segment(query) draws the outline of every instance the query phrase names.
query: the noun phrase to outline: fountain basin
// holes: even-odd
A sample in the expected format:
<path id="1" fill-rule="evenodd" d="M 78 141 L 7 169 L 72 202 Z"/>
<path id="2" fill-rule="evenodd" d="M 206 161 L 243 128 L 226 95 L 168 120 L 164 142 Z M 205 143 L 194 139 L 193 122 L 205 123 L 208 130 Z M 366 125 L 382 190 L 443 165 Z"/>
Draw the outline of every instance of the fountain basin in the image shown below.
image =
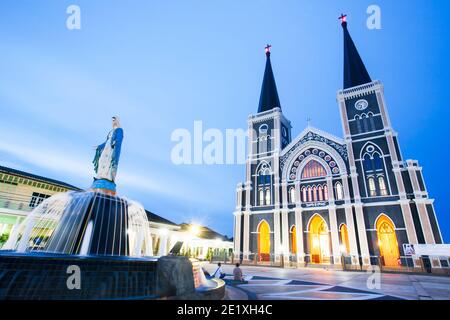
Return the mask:
<path id="1" fill-rule="evenodd" d="M 44 253 L 19 253 L 12 251 L 0 251 L 0 300 L 113 300 L 174 299 L 223 299 L 225 292 L 225 286 L 223 282 L 211 281 L 213 285 L 206 287 L 195 288 L 191 261 L 184 257 L 173 257 L 167 256 L 159 259 L 142 257 L 138 258 L 118 256 L 86 256 Z M 69 289 L 68 282 L 73 273 L 68 271 L 70 266 L 77 266 L 80 271 L 80 289 Z"/>

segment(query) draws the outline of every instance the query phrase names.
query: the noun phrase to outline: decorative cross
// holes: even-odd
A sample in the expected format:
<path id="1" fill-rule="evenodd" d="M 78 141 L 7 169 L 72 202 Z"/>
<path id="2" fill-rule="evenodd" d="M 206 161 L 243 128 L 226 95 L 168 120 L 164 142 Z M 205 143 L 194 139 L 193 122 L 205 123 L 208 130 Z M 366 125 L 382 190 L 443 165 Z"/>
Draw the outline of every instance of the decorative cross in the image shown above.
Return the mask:
<path id="1" fill-rule="evenodd" d="M 341 20 L 341 24 L 342 23 L 346 22 L 347 16 L 346 14 L 341 13 L 341 16 L 337 19 Z"/>
<path id="2" fill-rule="evenodd" d="M 265 48 L 265 51 L 266 55 L 270 55 L 270 51 L 271 45 L 269 44 L 267 44 Z"/>
<path id="3" fill-rule="evenodd" d="M 312 119 L 309 117 L 307 119 L 307 126 L 310 127 Z"/>

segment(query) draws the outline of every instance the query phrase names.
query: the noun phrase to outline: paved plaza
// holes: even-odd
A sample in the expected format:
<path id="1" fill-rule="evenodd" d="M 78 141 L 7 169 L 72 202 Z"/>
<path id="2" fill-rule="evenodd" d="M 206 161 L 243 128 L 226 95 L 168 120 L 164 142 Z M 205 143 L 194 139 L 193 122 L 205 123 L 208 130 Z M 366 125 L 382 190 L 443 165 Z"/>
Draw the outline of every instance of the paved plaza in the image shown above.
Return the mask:
<path id="1" fill-rule="evenodd" d="M 234 266 L 224 264 L 223 269 L 227 275 L 224 280 L 227 284 L 227 298 L 234 300 L 301 300 L 305 299 L 344 300 L 392 300 L 396 299 L 431 300 L 450 300 L 450 277 L 445 276 L 385 273 L 380 273 L 380 288 L 368 288 L 367 282 L 372 273 L 341 271 L 314 268 L 286 269 L 272 267 L 242 266 L 244 276 L 248 283 L 242 284 L 233 283 L 231 274 Z M 218 266 L 214 264 L 205 264 L 203 268 L 212 274 Z"/>

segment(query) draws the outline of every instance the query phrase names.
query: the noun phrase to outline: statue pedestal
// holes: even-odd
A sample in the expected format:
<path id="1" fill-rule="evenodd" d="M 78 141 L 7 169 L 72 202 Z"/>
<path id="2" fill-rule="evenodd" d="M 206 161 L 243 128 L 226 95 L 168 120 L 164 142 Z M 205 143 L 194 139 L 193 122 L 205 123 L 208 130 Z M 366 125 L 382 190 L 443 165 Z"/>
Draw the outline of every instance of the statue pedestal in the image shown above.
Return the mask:
<path id="1" fill-rule="evenodd" d="M 104 179 L 94 179 L 94 180 L 89 191 L 98 192 L 114 196 L 116 195 L 116 185 L 114 182 Z"/>

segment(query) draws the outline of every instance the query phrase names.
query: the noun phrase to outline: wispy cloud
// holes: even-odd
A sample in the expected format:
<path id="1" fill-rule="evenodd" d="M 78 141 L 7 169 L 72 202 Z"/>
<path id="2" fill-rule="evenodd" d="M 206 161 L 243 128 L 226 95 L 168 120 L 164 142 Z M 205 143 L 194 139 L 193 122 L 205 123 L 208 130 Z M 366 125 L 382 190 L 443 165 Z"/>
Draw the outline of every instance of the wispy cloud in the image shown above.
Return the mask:
<path id="1" fill-rule="evenodd" d="M 86 175 L 93 174 L 93 170 L 91 162 L 91 157 L 81 155 L 76 149 L 72 150 L 56 143 L 59 147 L 52 146 L 43 142 L 38 145 L 26 141 L 46 141 L 45 138 L 34 135 L 32 139 L 22 134 L 23 139 L 18 140 L 17 136 L 11 140 L 4 139 L 0 140 L 0 151 L 22 162 L 45 169 L 51 172 L 57 172 L 70 177 L 76 177 L 83 180 Z M 178 178 L 165 173 L 163 178 L 156 168 L 140 167 L 138 166 L 133 169 L 125 167 L 120 168 L 118 174 L 117 179 L 119 186 L 125 189 L 153 195 L 160 195 L 166 197 L 170 197 L 175 201 L 188 201 L 192 203 L 200 202 L 206 205 L 212 205 L 214 202 L 200 196 L 196 190 L 185 184 L 183 180 L 178 181 L 177 189 L 183 190 L 183 192 L 174 192 L 174 186 L 170 183 Z M 9 162 L 3 164 L 18 167 Z M 22 166 L 21 170 L 26 170 L 26 166 Z M 1 129 L 0 134 L 4 134 Z"/>

